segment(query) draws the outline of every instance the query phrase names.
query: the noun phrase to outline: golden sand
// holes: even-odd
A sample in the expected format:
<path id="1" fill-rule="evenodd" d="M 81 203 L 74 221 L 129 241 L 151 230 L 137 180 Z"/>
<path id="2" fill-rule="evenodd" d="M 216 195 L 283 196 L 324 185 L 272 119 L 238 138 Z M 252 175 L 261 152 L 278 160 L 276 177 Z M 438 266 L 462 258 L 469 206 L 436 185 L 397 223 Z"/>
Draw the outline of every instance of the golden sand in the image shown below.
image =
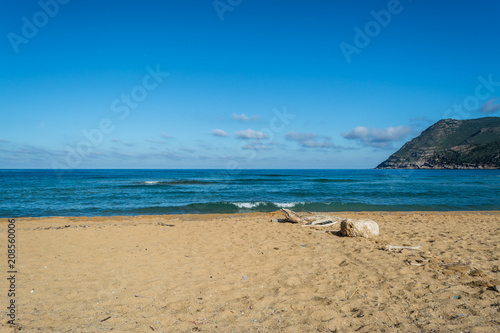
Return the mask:
<path id="1" fill-rule="evenodd" d="M 283 216 L 279 212 L 247 214 L 115 217 L 86 217 L 16 218 L 17 269 L 16 280 L 16 329 L 25 332 L 186 332 L 196 331 L 219 332 L 498 332 L 500 328 L 500 294 L 493 287 L 500 284 L 500 212 L 396 212 L 333 213 L 339 217 L 366 218 L 378 221 L 381 235 L 375 239 L 347 238 L 337 236 L 338 224 L 326 230 L 307 228 L 297 224 L 270 222 Z M 0 332 L 12 332 L 7 324 L 8 281 L 2 276 Z M 386 245 L 422 246 L 420 251 L 387 252 L 381 249 Z M 6 254 L 7 219 L 0 219 L 0 244 Z M 7 278 L 7 262 L 5 254 L 1 274 Z"/>

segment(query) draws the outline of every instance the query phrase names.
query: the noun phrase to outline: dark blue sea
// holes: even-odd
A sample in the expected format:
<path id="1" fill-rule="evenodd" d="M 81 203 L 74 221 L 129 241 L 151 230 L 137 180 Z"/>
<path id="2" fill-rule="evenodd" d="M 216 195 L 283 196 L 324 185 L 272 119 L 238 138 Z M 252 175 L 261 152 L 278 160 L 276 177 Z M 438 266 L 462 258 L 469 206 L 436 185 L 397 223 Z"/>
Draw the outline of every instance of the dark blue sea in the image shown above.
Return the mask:
<path id="1" fill-rule="evenodd" d="M 435 210 L 439 211 L 462 210 L 500 210 L 500 170 L 72 170 L 59 174 L 51 170 L 0 170 L 0 217 L 90 216 L 165 214 L 270 212 L 283 207 L 298 211 L 394 211 Z"/>

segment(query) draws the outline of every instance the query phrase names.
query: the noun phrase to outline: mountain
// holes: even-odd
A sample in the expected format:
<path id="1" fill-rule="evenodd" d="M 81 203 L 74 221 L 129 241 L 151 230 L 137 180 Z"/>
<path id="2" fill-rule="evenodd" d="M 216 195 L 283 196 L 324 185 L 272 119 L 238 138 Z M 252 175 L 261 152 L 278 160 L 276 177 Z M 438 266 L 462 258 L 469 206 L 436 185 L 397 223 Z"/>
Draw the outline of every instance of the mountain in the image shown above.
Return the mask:
<path id="1" fill-rule="evenodd" d="M 500 117 L 486 117 L 482 118 L 465 120 L 445 119 L 439 121 L 422 132 L 419 136 L 408 142 L 399 150 L 382 163 L 378 165 L 376 169 L 500 169 Z"/>

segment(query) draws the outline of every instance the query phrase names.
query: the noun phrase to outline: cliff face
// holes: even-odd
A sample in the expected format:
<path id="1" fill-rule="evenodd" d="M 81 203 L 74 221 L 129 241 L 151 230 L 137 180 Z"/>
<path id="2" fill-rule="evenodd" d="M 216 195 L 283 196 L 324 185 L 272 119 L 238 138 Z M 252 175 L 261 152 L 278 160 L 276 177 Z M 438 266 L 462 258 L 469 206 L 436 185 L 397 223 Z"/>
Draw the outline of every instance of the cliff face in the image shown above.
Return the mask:
<path id="1" fill-rule="evenodd" d="M 407 143 L 399 150 L 378 166 L 377 169 L 500 169 L 500 117 L 487 117 L 477 119 L 463 120 L 445 119 L 439 121 L 424 131 L 417 137 Z"/>

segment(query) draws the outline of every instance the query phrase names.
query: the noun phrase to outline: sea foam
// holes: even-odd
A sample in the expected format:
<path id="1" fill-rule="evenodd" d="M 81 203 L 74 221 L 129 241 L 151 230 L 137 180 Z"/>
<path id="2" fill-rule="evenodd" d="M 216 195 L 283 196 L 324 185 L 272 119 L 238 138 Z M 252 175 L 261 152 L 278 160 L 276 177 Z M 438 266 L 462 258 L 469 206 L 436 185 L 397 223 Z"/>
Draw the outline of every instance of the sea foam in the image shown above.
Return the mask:
<path id="1" fill-rule="evenodd" d="M 281 208 L 292 208 L 296 206 L 297 205 L 302 204 L 306 204 L 303 202 L 295 202 L 281 203 L 273 202 L 273 204 Z"/>
<path id="2" fill-rule="evenodd" d="M 266 204 L 263 202 L 233 202 L 231 203 L 239 208 L 248 208 L 248 209 L 256 207 L 262 204 Z"/>
<path id="3" fill-rule="evenodd" d="M 154 185 L 159 183 L 161 181 L 144 181 L 143 183 L 147 185 Z"/>

